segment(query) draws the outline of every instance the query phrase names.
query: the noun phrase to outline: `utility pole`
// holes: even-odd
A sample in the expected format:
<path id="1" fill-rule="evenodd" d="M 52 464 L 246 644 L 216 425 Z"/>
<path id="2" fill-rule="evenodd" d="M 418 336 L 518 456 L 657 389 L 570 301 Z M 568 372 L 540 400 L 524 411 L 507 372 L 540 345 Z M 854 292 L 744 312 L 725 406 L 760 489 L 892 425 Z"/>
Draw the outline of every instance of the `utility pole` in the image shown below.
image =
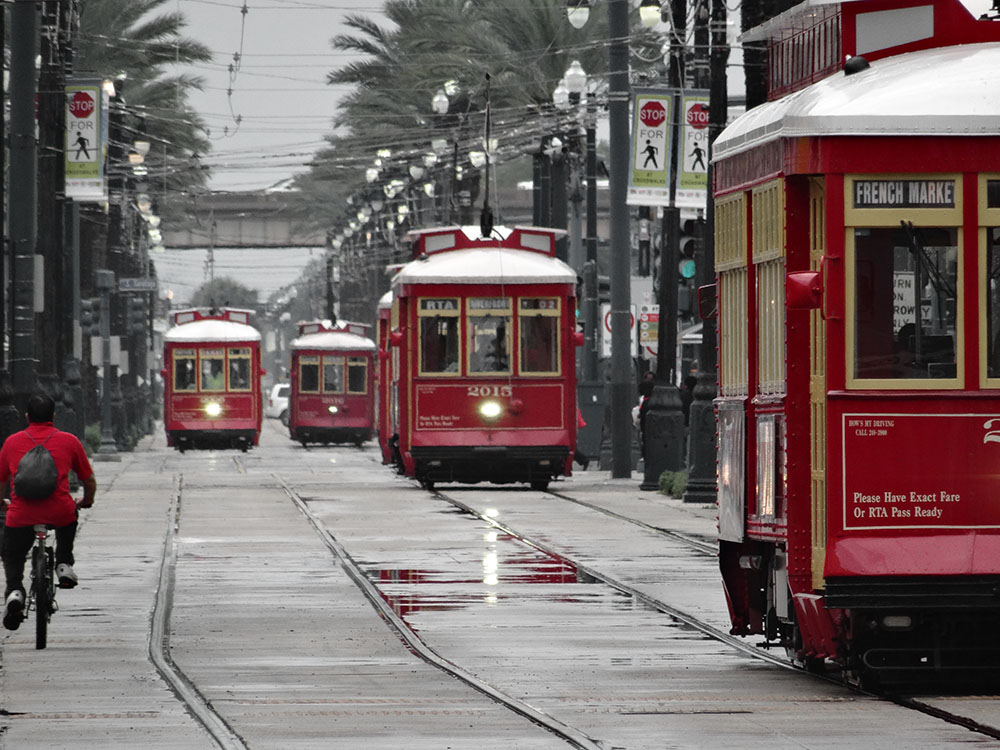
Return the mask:
<path id="1" fill-rule="evenodd" d="M 680 101 L 676 99 L 672 108 L 671 147 L 670 202 L 663 212 L 658 295 L 659 318 L 658 325 L 656 379 L 642 423 L 642 435 L 644 450 L 644 474 L 640 489 L 655 491 L 659 489 L 659 477 L 665 471 L 678 471 L 684 468 L 685 430 L 682 406 L 675 376 L 675 364 L 677 348 L 677 297 L 680 226 L 680 212 L 676 204 L 676 192 L 678 164 Z M 687 0 L 671 0 L 671 43 L 668 70 L 668 86 L 675 91 L 684 88 L 685 72 Z"/>
<path id="2" fill-rule="evenodd" d="M 629 163 L 629 116 L 630 90 L 628 74 L 629 0 L 607 0 L 609 44 L 609 92 L 608 96 L 610 152 L 610 229 L 611 259 L 610 278 L 612 351 L 611 355 L 610 404 L 612 459 L 611 478 L 627 478 L 631 476 L 631 451 L 632 437 L 631 408 L 632 362 L 630 352 L 630 246 L 627 190 Z"/>
<path id="3" fill-rule="evenodd" d="M 10 251 L 13 260 L 11 270 L 11 287 L 13 291 L 11 361 L 15 405 L 20 415 L 24 413 L 28 399 L 35 386 L 34 291 L 34 260 L 37 236 L 37 146 L 35 138 L 36 84 L 35 75 L 35 60 L 38 54 L 39 24 L 37 3 L 17 2 L 8 6 L 10 25 L 10 95 L 11 99 L 10 134 L 9 211 Z"/>
<path id="4" fill-rule="evenodd" d="M 704 320 L 702 328 L 702 342 L 699 351 L 697 380 L 690 409 L 689 419 L 691 431 L 688 448 L 688 479 L 683 502 L 716 503 L 716 428 L 713 401 L 716 394 L 716 338 L 714 320 Z M 724 0 L 712 0 L 711 11 L 710 94 L 708 168 L 708 190 L 712 191 L 713 173 L 711 163 L 712 143 L 726 126 L 728 106 L 726 70 L 729 54 L 727 35 L 727 9 Z M 698 286 L 714 283 L 714 202 L 710 191 L 703 245 L 703 256 L 697 265 Z"/>

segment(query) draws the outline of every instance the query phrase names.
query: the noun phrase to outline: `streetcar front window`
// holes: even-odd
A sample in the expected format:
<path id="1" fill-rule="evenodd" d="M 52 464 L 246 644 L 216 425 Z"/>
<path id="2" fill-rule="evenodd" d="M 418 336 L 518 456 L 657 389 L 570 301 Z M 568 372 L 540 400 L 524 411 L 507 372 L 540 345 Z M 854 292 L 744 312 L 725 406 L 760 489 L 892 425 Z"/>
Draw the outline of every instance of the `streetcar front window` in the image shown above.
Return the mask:
<path id="1" fill-rule="evenodd" d="M 184 391 L 197 391 L 196 363 L 194 351 L 188 350 L 174 350 L 174 357 L 173 380 L 173 389 L 175 392 Z"/>
<path id="2" fill-rule="evenodd" d="M 525 317 L 522 313 L 520 320 L 520 372 L 525 373 L 550 373 L 558 371 L 558 330 L 559 318 L 538 316 Z"/>
<path id="3" fill-rule="evenodd" d="M 987 308 L 986 323 L 986 344 L 988 352 L 987 373 L 988 378 L 1000 378 L 1000 227 L 986 227 L 986 304 Z M 996 184 L 995 196 L 991 195 L 991 200 L 995 200 L 1000 208 L 1000 181 L 989 181 Z"/>
<path id="4" fill-rule="evenodd" d="M 511 367 L 509 355 L 511 323 L 511 302 L 509 298 L 482 297 L 484 298 L 468 298 L 468 328 L 469 336 L 468 373 L 509 374 Z"/>
<path id="5" fill-rule="evenodd" d="M 359 394 L 367 393 L 367 360 L 363 357 L 349 357 L 347 364 L 347 389 L 348 393 Z"/>
<path id="6" fill-rule="evenodd" d="M 320 388 L 320 383 L 319 356 L 302 356 L 299 362 L 299 392 L 304 393 L 318 393 Z"/>
<path id="7" fill-rule="evenodd" d="M 341 357 L 324 357 L 323 362 L 323 391 L 326 393 L 341 393 L 344 389 L 344 359 Z"/>
<path id="8" fill-rule="evenodd" d="M 916 227 L 908 224 L 897 228 L 859 228 L 854 231 L 855 259 L 855 284 L 854 335 L 855 357 L 854 374 L 856 378 L 937 379 L 956 377 L 956 315 L 958 276 L 957 229 L 948 227 Z"/>
<path id="9" fill-rule="evenodd" d="M 424 373 L 458 373 L 459 352 L 458 317 L 429 316 L 420 318 L 420 370 Z"/>
<path id="10" fill-rule="evenodd" d="M 230 390 L 234 390 L 245 391 L 250 390 L 251 374 L 251 369 L 250 348 L 239 347 L 241 348 L 233 348 L 229 350 L 229 384 Z"/>
<path id="11" fill-rule="evenodd" d="M 224 351 L 220 349 L 202 350 L 200 359 L 201 367 L 201 391 L 220 391 L 225 390 L 225 360 Z"/>

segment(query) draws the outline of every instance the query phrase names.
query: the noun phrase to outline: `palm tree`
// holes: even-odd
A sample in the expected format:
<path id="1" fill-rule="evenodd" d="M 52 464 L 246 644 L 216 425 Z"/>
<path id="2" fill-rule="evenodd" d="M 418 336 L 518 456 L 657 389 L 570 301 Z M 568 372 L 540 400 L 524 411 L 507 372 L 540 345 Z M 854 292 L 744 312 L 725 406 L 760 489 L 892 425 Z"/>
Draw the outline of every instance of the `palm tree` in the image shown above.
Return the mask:
<path id="1" fill-rule="evenodd" d="M 169 0 L 80 0 L 80 29 L 75 39 L 75 74 L 82 76 L 107 77 L 125 75 L 124 95 L 128 112 L 135 115 L 125 127 L 132 130 L 133 140 L 144 129 L 145 138 L 153 144 L 148 160 L 151 173 L 173 193 L 206 184 L 207 174 L 196 157 L 210 148 L 202 118 L 189 106 L 188 92 L 203 86 L 201 78 L 167 70 L 211 59 L 211 51 L 199 42 L 180 36 L 186 21 L 180 12 L 155 12 Z"/>

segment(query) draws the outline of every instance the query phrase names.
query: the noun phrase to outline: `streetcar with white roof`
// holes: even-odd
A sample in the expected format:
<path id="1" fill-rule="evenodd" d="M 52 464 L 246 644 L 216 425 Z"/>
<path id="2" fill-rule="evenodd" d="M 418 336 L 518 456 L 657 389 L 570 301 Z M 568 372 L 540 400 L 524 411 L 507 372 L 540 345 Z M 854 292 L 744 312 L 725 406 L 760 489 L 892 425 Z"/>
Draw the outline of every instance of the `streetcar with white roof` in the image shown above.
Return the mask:
<path id="1" fill-rule="evenodd" d="M 429 488 L 440 482 L 525 483 L 544 490 L 553 479 L 570 475 L 577 441 L 577 419 L 575 349 L 583 341 L 576 329 L 576 273 L 554 254 L 563 230 L 534 227 L 495 227 L 485 238 L 478 227 L 441 227 L 410 232 L 413 260 L 401 267 L 393 278 L 388 343 L 391 400 L 387 429 L 397 469 Z"/>
<path id="2" fill-rule="evenodd" d="M 164 367 L 161 372 L 164 382 L 164 422 L 167 444 L 182 452 L 188 449 L 234 448 L 245 451 L 258 444 L 262 419 L 262 398 L 261 377 L 266 374 L 261 364 L 261 334 L 250 322 L 252 311 L 232 308 L 210 310 L 188 309 L 173 313 L 173 325 L 164 335 Z"/>
<path id="3" fill-rule="evenodd" d="M 299 336 L 291 342 L 291 391 L 289 401 L 289 432 L 291 439 L 305 446 L 311 443 L 353 443 L 358 446 L 371 439 L 375 428 L 375 342 L 367 336 L 368 325 L 343 321 L 311 321 L 299 323 Z"/>

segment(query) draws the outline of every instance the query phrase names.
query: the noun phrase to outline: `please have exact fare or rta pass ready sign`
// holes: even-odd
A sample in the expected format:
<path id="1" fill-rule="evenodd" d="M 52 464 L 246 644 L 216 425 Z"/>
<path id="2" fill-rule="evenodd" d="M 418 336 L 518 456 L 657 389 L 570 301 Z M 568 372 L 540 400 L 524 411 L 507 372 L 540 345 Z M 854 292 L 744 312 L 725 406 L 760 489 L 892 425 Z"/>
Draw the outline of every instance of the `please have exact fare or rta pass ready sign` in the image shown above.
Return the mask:
<path id="1" fill-rule="evenodd" d="M 1000 464 L 1000 414 L 954 414 L 844 413 L 841 422 L 842 441 L 843 525 L 844 530 L 903 528 L 1000 528 L 1000 473 L 994 468 Z"/>

